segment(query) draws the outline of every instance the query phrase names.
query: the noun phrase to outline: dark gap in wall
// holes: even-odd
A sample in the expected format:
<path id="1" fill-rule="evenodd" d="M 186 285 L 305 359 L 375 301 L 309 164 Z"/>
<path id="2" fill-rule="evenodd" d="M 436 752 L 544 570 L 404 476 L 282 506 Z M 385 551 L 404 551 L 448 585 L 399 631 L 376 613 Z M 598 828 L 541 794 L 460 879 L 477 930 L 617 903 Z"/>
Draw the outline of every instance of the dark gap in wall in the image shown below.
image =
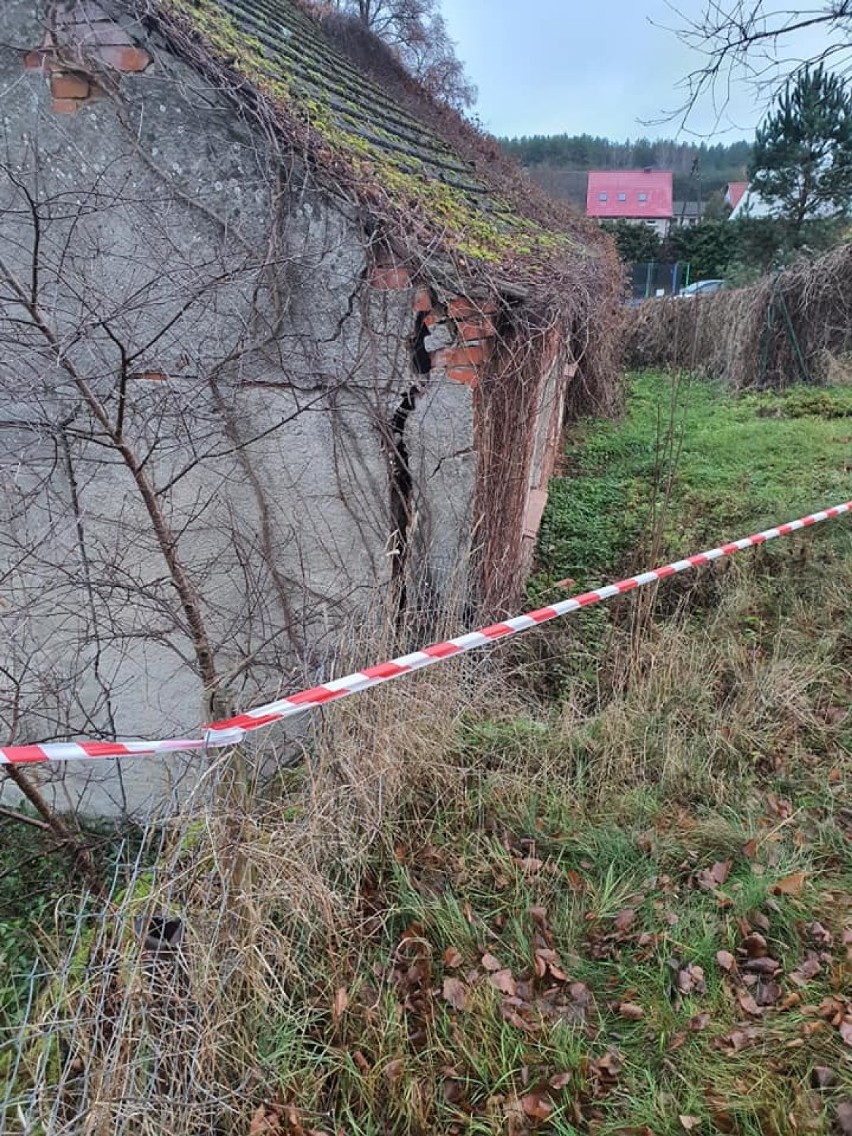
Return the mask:
<path id="1" fill-rule="evenodd" d="M 419 375 L 428 375 L 431 370 L 431 359 L 425 343 L 429 330 L 425 321 L 425 313 L 418 311 L 414 335 L 411 340 L 412 352 L 412 362 L 415 373 Z"/>
<path id="2" fill-rule="evenodd" d="M 408 391 L 394 413 L 391 423 L 392 444 L 390 466 L 390 503 L 392 526 L 391 549 L 392 561 L 391 576 L 397 604 L 397 618 L 401 618 L 405 611 L 407 602 L 407 592 L 406 575 L 409 550 L 408 537 L 412 516 L 413 479 L 409 463 L 409 455 L 405 438 L 405 430 L 408 418 L 415 407 L 420 388 L 415 384 Z"/>

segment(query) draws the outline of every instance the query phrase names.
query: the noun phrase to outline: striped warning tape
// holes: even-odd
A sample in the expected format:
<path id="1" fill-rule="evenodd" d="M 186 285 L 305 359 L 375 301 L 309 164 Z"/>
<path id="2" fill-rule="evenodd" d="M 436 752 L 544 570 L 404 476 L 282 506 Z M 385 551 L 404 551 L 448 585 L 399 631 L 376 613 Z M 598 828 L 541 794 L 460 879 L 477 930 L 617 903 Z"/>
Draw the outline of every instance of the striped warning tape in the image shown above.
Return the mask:
<path id="1" fill-rule="evenodd" d="M 543 608 L 425 648 L 256 708 L 229 719 L 211 723 L 200 738 L 151 741 L 50 743 L 0 748 L 0 763 L 21 764 L 132 756 L 220 748 L 238 744 L 248 733 L 437 663 L 443 660 L 502 640 L 559 617 L 758 545 L 852 512 L 852 500 L 833 507 L 729 543 Z"/>

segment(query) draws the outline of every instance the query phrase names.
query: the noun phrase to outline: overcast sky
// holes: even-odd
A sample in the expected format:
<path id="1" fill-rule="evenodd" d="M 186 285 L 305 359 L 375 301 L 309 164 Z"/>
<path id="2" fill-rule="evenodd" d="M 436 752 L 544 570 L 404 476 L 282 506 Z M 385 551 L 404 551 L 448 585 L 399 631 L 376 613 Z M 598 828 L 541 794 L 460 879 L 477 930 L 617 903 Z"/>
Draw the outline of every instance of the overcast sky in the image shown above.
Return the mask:
<path id="1" fill-rule="evenodd" d="M 442 10 L 459 53 L 480 92 L 476 110 L 486 129 L 497 135 L 588 133 L 617 139 L 675 135 L 676 125 L 644 126 L 640 120 L 653 120 L 676 107 L 684 95 L 675 86 L 700 59 L 664 29 L 653 24 L 672 25 L 676 18 L 665 0 L 510 0 L 442 0 Z M 750 137 L 762 113 L 753 92 L 743 87 L 736 90 L 719 127 L 718 141 Z M 691 120 L 690 127 L 701 134 L 714 131 L 716 117 L 708 101 Z M 702 7 L 700 0 L 683 0 L 683 8 L 697 15 Z"/>

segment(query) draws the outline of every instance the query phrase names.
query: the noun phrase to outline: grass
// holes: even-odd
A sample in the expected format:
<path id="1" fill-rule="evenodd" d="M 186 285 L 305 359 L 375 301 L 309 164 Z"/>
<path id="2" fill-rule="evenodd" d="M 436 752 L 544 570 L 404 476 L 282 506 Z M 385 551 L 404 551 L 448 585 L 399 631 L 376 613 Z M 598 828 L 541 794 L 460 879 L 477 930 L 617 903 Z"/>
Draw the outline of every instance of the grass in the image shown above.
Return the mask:
<path id="1" fill-rule="evenodd" d="M 334 707 L 318 725 L 308 765 L 285 775 L 274 794 L 177 829 L 151 889 L 151 908 L 184 919 L 186 935 L 179 962 L 128 953 L 127 929 L 141 908 L 116 897 L 92 944 L 80 988 L 51 990 L 64 1068 L 87 1068 L 83 1081 L 45 1072 L 38 1021 L 16 1043 L 30 1077 L 14 1087 L 13 1100 L 45 1117 L 59 1106 L 97 1116 L 102 1131 L 148 1134 L 218 1131 L 263 1136 L 529 1136 L 674 1136 L 689 1131 L 749 1136 L 848 1133 L 852 1082 L 852 532 L 841 520 L 677 582 L 550 628 L 489 660 L 472 656 Z M 730 403 L 716 389 L 647 376 L 636 380 L 623 423 L 581 427 L 567 454 L 574 473 L 550 504 L 536 589 L 545 593 L 567 572 L 586 582 L 623 572 L 642 547 L 672 553 L 732 535 L 849 497 L 847 418 L 810 414 L 809 393 Z M 121 1029 L 101 1030 L 102 1006 L 122 1005 Z M 667 501 L 660 524 L 648 524 L 654 493 Z M 662 428 L 676 393 L 679 428 Z M 600 502 L 622 502 L 627 487 L 635 514 Z"/>
<path id="2" fill-rule="evenodd" d="M 651 549 L 649 537 L 655 517 L 665 505 L 661 552 L 684 554 L 847 499 L 852 478 L 852 386 L 821 389 L 792 388 L 782 395 L 766 394 L 732 400 L 719 384 L 646 372 L 631 379 L 626 418 L 612 423 L 586 422 L 575 428 L 567 447 L 563 475 L 553 480 L 538 545 L 541 571 L 533 583 L 540 589 L 567 576 L 584 585 L 638 564 Z"/>

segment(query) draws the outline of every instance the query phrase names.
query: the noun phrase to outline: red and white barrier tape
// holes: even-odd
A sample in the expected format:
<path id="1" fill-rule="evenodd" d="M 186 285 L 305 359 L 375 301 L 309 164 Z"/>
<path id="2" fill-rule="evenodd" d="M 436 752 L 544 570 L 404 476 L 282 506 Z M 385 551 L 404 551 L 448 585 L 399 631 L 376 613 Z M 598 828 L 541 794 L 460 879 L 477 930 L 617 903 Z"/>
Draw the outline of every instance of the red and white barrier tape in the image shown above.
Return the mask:
<path id="1" fill-rule="evenodd" d="M 842 504 L 666 565 L 552 605 L 431 646 L 251 710 L 232 718 L 208 725 L 202 738 L 152 741 L 51 743 L 0 748 L 0 763 L 19 764 L 106 758 L 220 748 L 238 744 L 250 732 L 421 669 L 462 653 L 483 647 L 559 617 L 780 537 L 852 512 L 852 500 Z"/>

